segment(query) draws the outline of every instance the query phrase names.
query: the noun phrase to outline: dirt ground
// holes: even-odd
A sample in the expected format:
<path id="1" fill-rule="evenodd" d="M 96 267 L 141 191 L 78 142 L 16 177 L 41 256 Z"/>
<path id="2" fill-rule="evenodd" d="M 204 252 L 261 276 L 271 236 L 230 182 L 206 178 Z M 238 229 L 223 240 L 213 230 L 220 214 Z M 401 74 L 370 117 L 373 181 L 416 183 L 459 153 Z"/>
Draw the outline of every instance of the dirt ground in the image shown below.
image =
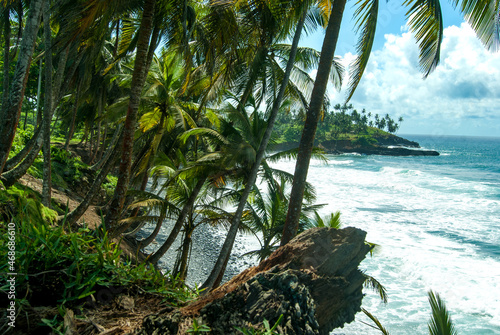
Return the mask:
<path id="1" fill-rule="evenodd" d="M 76 208 L 79 204 L 79 202 L 69 195 L 56 189 L 52 188 L 52 198 L 62 207 L 66 207 L 67 204 L 70 211 Z M 89 207 L 82 217 L 78 222 L 81 224 L 86 223 L 91 229 L 95 229 L 101 222 L 101 217 L 97 214 L 97 210 L 96 206 L 89 206 Z M 26 174 L 18 181 L 23 185 L 32 189 L 37 192 L 41 194 L 42 192 L 42 179 L 37 179 L 30 175 Z"/>

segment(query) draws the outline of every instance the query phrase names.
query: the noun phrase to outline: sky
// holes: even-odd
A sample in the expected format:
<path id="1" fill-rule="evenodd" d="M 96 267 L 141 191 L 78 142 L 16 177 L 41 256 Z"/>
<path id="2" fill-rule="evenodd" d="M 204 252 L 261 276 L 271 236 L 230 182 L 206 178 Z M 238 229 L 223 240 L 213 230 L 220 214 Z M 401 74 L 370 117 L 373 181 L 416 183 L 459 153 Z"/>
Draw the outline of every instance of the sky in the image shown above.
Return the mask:
<path id="1" fill-rule="evenodd" d="M 375 40 L 369 62 L 358 87 L 350 102 L 359 111 L 364 108 L 369 112 L 384 115 L 388 113 L 393 119 L 404 118 L 399 134 L 490 136 L 500 137 L 500 52 L 492 53 L 484 48 L 469 25 L 463 21 L 460 13 L 452 8 L 447 1 L 441 1 L 445 27 L 441 53 L 441 60 L 436 70 L 424 80 L 418 66 L 418 57 L 419 53 L 415 39 L 406 27 L 405 10 L 397 1 L 381 1 Z M 336 53 L 347 67 L 355 58 L 355 46 L 358 38 L 354 31 L 353 8 L 354 1 L 349 1 L 346 6 Z M 321 30 L 302 38 L 300 45 L 321 50 L 324 34 Z M 345 102 L 346 91 L 336 92 L 331 86 L 328 92 L 332 105 Z M 349 81 L 345 77 L 344 85 Z"/>

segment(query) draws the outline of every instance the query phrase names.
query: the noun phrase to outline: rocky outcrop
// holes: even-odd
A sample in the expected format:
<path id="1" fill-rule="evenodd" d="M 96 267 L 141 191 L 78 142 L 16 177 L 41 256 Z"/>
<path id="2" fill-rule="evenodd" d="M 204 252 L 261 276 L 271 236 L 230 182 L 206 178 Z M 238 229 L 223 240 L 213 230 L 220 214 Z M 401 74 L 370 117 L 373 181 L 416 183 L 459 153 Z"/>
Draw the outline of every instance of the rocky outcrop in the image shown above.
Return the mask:
<path id="1" fill-rule="evenodd" d="M 322 147 L 325 152 L 329 154 L 335 154 L 354 153 L 366 155 L 373 155 L 396 156 L 439 156 L 439 152 L 432 150 L 416 149 L 403 147 L 391 146 L 369 145 L 357 146 L 344 146 L 332 148 Z"/>
<path id="2" fill-rule="evenodd" d="M 365 278 L 357 267 L 371 248 L 364 241 L 366 233 L 361 230 L 349 227 L 344 229 L 314 228 L 298 236 L 285 246 L 278 249 L 267 259 L 257 266 L 244 271 L 216 290 L 182 308 L 167 310 L 159 314 L 146 317 L 142 329 L 136 334 L 184 334 L 193 327 L 193 318 L 198 325 L 203 324 L 211 328 L 211 334 L 239 334 L 235 327 L 259 328 L 265 319 L 272 325 L 283 315 L 278 330 L 281 334 L 328 334 L 332 329 L 340 327 L 354 320 L 354 316 L 360 309 L 363 296 L 362 289 Z"/>
<path id="3" fill-rule="evenodd" d="M 320 142 L 316 141 L 315 146 L 319 147 L 328 154 L 335 154 L 356 153 L 366 155 L 410 156 L 439 156 L 439 152 L 432 150 L 421 149 L 419 143 L 405 139 L 401 137 L 390 134 L 372 136 L 369 140 L 362 137 L 363 140 L 329 140 Z M 296 142 L 294 143 L 282 143 L 272 148 L 275 150 L 287 150 L 297 148 L 300 143 Z"/>

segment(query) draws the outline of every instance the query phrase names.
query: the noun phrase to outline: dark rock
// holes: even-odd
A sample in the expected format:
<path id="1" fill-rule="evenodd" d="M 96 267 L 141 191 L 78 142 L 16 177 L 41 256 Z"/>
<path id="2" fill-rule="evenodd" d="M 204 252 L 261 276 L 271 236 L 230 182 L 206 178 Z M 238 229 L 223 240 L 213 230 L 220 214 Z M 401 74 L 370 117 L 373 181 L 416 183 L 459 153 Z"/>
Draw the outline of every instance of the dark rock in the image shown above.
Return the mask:
<path id="1" fill-rule="evenodd" d="M 390 134 L 374 136 L 372 138 L 373 143 L 358 143 L 357 141 L 345 140 L 328 140 L 320 143 L 316 141 L 315 146 L 319 147 L 328 154 L 336 154 L 355 153 L 367 155 L 409 156 L 439 156 L 438 151 L 420 149 L 419 143 L 405 139 L 401 137 Z M 273 149 L 278 150 L 289 150 L 298 147 L 299 143 L 283 143 L 275 146 Z"/>
<path id="2" fill-rule="evenodd" d="M 363 147 L 359 146 L 361 147 L 344 148 L 340 151 L 336 149 L 336 152 L 331 152 L 328 150 L 324 150 L 328 153 L 356 153 L 368 155 L 374 155 L 397 156 L 439 156 L 439 152 L 431 150 L 414 149 L 401 147 L 391 147 L 377 146 Z"/>
<path id="3" fill-rule="evenodd" d="M 136 334 L 185 334 L 192 325 L 193 318 L 197 319 L 198 324 L 204 324 L 210 327 L 213 334 L 238 334 L 236 327 L 262 327 L 263 321 L 267 320 L 271 326 L 283 315 L 277 331 L 282 334 L 327 334 L 333 329 L 353 321 L 356 313 L 360 311 L 364 275 L 358 270 L 358 266 L 370 249 L 364 242 L 366 232 L 350 227 L 339 230 L 324 228 L 314 228 L 298 236 L 285 246 L 278 249 L 267 259 L 257 266 L 244 271 L 219 288 L 184 307 L 170 312 L 146 317 L 142 329 Z"/>

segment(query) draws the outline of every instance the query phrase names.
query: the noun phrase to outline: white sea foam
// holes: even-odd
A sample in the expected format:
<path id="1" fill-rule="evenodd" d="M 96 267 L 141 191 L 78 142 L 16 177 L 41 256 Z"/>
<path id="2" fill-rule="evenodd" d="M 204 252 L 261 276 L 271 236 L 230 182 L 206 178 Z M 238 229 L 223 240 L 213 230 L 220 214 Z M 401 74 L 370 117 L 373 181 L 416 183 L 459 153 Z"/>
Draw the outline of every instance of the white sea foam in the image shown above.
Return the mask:
<path id="1" fill-rule="evenodd" d="M 500 201 L 487 197 L 498 192 L 498 185 L 457 179 L 452 175 L 440 174 L 433 170 L 419 169 L 379 165 L 384 159 L 359 157 L 346 167 L 337 163 L 326 166 L 314 163 L 310 167 L 308 179 L 317 189 L 318 203 L 328 203 L 322 211 L 326 213 L 341 209 L 344 224 L 358 227 L 367 231 L 369 241 L 381 245 L 381 249 L 376 257 L 364 261 L 362 267 L 388 288 L 389 302 L 385 307 L 374 293 L 369 293 L 364 301 L 364 307 L 379 318 L 392 334 L 428 334 L 426 325 L 430 317 L 430 309 L 427 299 L 427 291 L 431 289 L 439 293 L 446 303 L 461 334 L 500 334 L 500 282 L 500 249 Z M 379 334 L 362 323 L 356 322 L 341 330 L 336 330 L 331 334 Z M 292 172 L 294 163 L 278 163 L 281 169 Z M 357 318 L 369 322 L 364 316 L 358 314 Z"/>

